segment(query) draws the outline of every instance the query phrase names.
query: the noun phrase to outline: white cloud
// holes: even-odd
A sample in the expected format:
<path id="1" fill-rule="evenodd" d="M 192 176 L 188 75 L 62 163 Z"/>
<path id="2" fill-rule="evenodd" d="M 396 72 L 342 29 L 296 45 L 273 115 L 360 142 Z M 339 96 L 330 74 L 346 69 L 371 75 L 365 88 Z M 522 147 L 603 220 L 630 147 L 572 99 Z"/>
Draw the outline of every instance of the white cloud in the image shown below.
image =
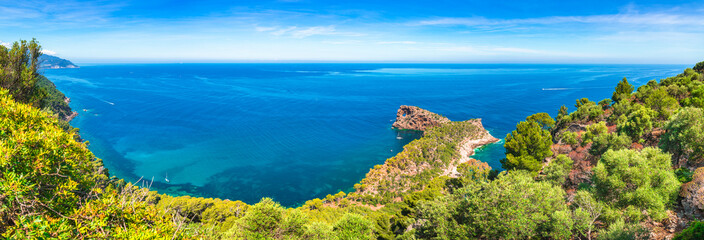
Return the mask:
<path id="1" fill-rule="evenodd" d="M 293 26 L 289 27 L 256 27 L 254 31 L 261 32 L 267 32 L 272 35 L 277 36 L 284 36 L 288 37 L 301 39 L 313 36 L 321 35 L 326 36 L 336 35 L 337 36 L 363 36 L 364 34 L 355 33 L 351 32 L 341 32 L 336 30 L 335 26 L 322 26 L 302 27 Z"/>
<path id="2" fill-rule="evenodd" d="M 357 44 L 362 43 L 362 41 L 356 40 L 347 40 L 343 41 L 322 41 L 322 43 L 327 44 L 341 45 L 346 44 Z"/>
<path id="3" fill-rule="evenodd" d="M 44 54 L 51 55 L 55 55 L 56 53 L 56 52 L 51 50 L 45 49 L 44 48 L 41 52 Z"/>
<path id="4" fill-rule="evenodd" d="M 474 27 L 479 26 L 523 25 L 547 25 L 573 23 L 602 24 L 619 24 L 642 25 L 655 25 L 659 26 L 680 25 L 687 25 L 700 26 L 704 25 L 704 21 L 702 21 L 701 16 L 680 14 L 664 13 L 645 13 L 643 14 L 630 11 L 626 13 L 606 15 L 574 16 L 555 16 L 535 18 L 503 19 L 490 19 L 482 17 L 458 18 L 440 18 L 420 21 L 410 24 L 423 26 L 430 25 L 458 25 Z"/>
<path id="5" fill-rule="evenodd" d="M 411 41 L 384 41 L 380 42 L 377 42 L 377 44 L 416 44 L 419 42 Z"/>
<path id="6" fill-rule="evenodd" d="M 257 27 L 254 29 L 258 32 L 266 32 L 275 30 L 278 28 L 272 27 Z"/>
<path id="7" fill-rule="evenodd" d="M 498 47 L 496 48 L 492 48 L 491 50 L 499 52 L 516 53 L 538 54 L 541 54 L 545 52 L 541 51 L 532 49 L 519 48 L 505 47 Z"/>
<path id="8" fill-rule="evenodd" d="M 6 42 L 0 41 L 0 45 L 5 46 L 7 48 L 11 47 L 11 44 Z"/>
<path id="9" fill-rule="evenodd" d="M 335 27 L 333 26 L 329 26 L 325 27 L 321 26 L 317 26 L 315 27 L 311 27 L 291 32 L 291 36 L 295 38 L 305 38 L 310 36 L 319 35 L 332 35 L 336 33 Z"/>

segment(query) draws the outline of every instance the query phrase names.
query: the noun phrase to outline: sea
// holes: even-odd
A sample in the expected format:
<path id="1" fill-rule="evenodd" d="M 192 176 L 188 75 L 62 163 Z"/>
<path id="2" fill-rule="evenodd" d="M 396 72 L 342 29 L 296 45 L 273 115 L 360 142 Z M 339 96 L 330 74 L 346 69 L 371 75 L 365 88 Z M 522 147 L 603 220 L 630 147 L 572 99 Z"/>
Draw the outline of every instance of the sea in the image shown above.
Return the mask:
<path id="1" fill-rule="evenodd" d="M 42 71 L 71 100 L 70 106 L 80 114 L 72 122 L 95 155 L 102 160 L 112 176 L 148 186 L 160 193 L 237 200 L 252 204 L 264 197 L 270 197 L 285 206 L 299 206 L 307 200 L 350 190 L 370 169 L 403 150 L 403 146 L 422 135 L 418 132 L 393 130 L 391 126 L 400 105 L 414 105 L 445 116 L 454 121 L 481 118 L 485 127 L 496 137 L 502 139 L 515 128 L 517 123 L 533 113 L 546 112 L 555 117 L 561 104 L 573 111 L 576 98 L 586 97 L 594 101 L 610 98 L 616 84 L 625 77 L 636 86 L 681 73 L 689 65 L 576 65 L 554 64 L 390 64 L 316 63 L 250 63 L 219 64 L 83 64 L 79 69 L 48 69 Z M 504 158 L 503 141 L 480 148 L 473 157 L 488 163 L 493 169 L 501 169 L 500 159 Z"/>

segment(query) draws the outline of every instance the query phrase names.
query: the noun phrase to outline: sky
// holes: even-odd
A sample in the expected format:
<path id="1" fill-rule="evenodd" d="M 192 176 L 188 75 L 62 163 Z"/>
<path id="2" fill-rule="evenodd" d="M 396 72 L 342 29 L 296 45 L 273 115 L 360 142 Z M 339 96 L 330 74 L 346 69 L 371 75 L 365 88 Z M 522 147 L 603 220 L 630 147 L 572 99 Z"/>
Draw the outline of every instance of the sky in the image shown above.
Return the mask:
<path id="1" fill-rule="evenodd" d="M 488 63 L 633 63 L 692 64 L 704 60 L 704 1 L 631 1 L 609 0 L 575 1 L 533 1 L 529 0 L 485 1 L 467 0 L 401 1 L 367 0 L 345 1 L 292 0 L 228 1 L 172 1 L 168 0 L 146 1 L 88 1 L 0 0 L 0 44 L 6 45 L 17 40 L 37 38 L 46 52 L 80 63 L 128 63 L 195 62 L 413 62 Z"/>

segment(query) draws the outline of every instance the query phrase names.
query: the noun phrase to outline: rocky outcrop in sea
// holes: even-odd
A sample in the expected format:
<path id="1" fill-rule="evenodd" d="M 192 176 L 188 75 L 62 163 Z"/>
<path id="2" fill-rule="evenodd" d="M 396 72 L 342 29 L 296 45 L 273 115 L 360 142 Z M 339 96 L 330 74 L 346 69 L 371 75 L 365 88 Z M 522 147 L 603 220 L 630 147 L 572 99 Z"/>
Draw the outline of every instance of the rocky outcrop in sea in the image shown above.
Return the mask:
<path id="1" fill-rule="evenodd" d="M 402 105 L 398 110 L 396 120 L 393 124 L 392 127 L 397 129 L 425 131 L 427 128 L 441 125 L 441 124 L 450 122 L 449 119 L 440 115 L 418 107 L 414 106 L 410 106 Z"/>

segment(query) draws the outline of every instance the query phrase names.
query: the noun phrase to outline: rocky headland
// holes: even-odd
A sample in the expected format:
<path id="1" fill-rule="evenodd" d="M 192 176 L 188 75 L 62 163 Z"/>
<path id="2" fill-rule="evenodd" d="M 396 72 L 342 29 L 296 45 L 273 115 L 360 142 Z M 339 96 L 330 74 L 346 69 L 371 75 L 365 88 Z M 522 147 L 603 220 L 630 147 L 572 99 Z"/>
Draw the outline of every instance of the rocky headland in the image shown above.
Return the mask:
<path id="1" fill-rule="evenodd" d="M 480 119 L 475 119 L 464 121 L 453 121 L 432 112 L 413 106 L 403 106 L 399 108 L 396 121 L 392 126 L 397 129 L 405 129 L 423 131 L 423 137 L 404 146 L 404 150 L 386 161 L 383 165 L 377 165 L 369 171 L 360 184 L 355 185 L 357 195 L 365 199 L 374 199 L 373 202 L 384 203 L 399 201 L 403 193 L 423 190 L 429 179 L 442 176 L 457 177 L 461 175 L 456 168 L 461 164 L 469 164 L 479 169 L 489 170 L 491 168 L 486 163 L 470 158 L 476 148 L 499 141 L 484 128 Z"/>
<path id="2" fill-rule="evenodd" d="M 424 131 L 430 127 L 440 126 L 442 124 L 450 122 L 449 119 L 440 115 L 415 106 L 411 106 L 401 105 L 397 112 L 396 121 L 393 123 L 392 127 L 396 129 L 407 130 L 411 130 Z"/>

